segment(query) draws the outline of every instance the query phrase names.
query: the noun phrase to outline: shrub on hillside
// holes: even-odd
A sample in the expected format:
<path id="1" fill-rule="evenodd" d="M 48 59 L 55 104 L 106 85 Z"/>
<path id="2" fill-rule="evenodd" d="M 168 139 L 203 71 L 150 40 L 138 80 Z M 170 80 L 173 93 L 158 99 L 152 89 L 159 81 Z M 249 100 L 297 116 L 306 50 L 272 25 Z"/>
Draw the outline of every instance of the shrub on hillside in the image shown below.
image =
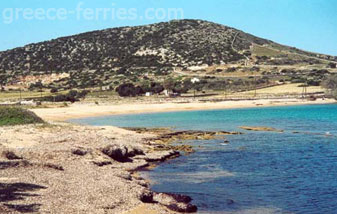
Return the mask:
<path id="1" fill-rule="evenodd" d="M 139 86 L 135 86 L 131 83 L 126 83 L 122 84 L 116 88 L 116 92 L 120 95 L 118 96 L 125 97 L 136 96 L 143 95 L 144 93 L 143 89 Z"/>
<path id="2" fill-rule="evenodd" d="M 54 96 L 50 96 L 44 97 L 43 96 L 42 101 L 51 102 L 71 102 L 73 103 L 79 101 L 80 99 L 85 97 L 85 96 L 90 92 L 86 90 L 80 91 L 72 90 L 67 93 L 68 94 L 62 95 L 64 94 Z"/>
<path id="3" fill-rule="evenodd" d="M 58 91 L 58 89 L 57 88 L 53 88 L 49 91 L 52 93 L 57 93 Z"/>
<path id="4" fill-rule="evenodd" d="M 337 75 L 332 75 L 328 77 L 322 82 L 322 85 L 326 90 L 327 88 L 328 94 L 329 95 L 333 97 L 337 100 Z"/>
<path id="5" fill-rule="evenodd" d="M 43 123 L 45 122 L 34 113 L 28 110 L 17 107 L 0 107 L 0 126 L 4 126 L 19 125 L 28 124 Z"/>

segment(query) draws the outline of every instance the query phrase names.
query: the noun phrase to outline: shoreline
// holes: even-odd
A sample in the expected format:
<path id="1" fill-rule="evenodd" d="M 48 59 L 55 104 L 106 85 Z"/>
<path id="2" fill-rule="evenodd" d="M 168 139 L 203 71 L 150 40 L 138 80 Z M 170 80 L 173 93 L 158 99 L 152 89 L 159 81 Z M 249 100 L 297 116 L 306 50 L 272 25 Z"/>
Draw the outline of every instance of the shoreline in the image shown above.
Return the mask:
<path id="1" fill-rule="evenodd" d="M 222 109 L 249 108 L 282 106 L 332 104 L 337 103 L 333 100 L 306 101 L 290 99 L 281 101 L 269 100 L 229 101 L 216 103 L 189 103 L 179 104 L 175 103 L 157 104 L 129 104 L 97 106 L 91 106 L 87 104 L 75 104 L 68 108 L 33 109 L 39 116 L 47 121 L 51 121 L 51 127 L 38 128 L 34 125 L 10 127 L 0 127 L 0 133 L 4 134 L 0 140 L 0 151 L 13 151 L 17 155 L 25 159 L 21 160 L 8 160 L 0 155 L 0 160 L 20 165 L 5 170 L 4 182 L 10 183 L 12 178 L 24 183 L 29 183 L 43 187 L 48 187 L 55 177 L 60 180 L 54 181 L 65 191 L 76 187 L 63 184 L 64 180 L 73 179 L 79 183 L 86 181 L 89 189 L 93 189 L 90 200 L 95 200 L 94 204 L 86 205 L 85 209 L 92 213 L 99 213 L 102 209 L 106 211 L 115 209 L 120 210 L 122 214 L 145 214 L 178 213 L 168 209 L 170 205 L 162 204 L 167 202 L 180 205 L 186 209 L 193 205 L 187 203 L 180 204 L 171 196 L 166 194 L 153 192 L 149 183 L 136 173 L 149 166 L 153 167 L 173 157 L 177 158 L 177 151 L 184 151 L 171 147 L 168 136 L 173 133 L 162 133 L 151 130 L 140 131 L 123 129 L 111 126 L 104 126 L 100 127 L 54 122 L 78 118 L 92 116 L 96 116 L 176 111 L 184 111 Z M 132 157 L 133 163 L 125 163 L 112 160 L 104 154 L 102 148 L 116 144 L 130 148 L 136 154 L 135 146 L 141 149 L 146 154 Z M 61 212 L 74 211 L 74 208 L 61 203 L 58 198 L 65 196 L 51 186 L 51 190 L 42 199 L 41 211 L 56 210 L 62 207 Z M 122 197 L 123 204 L 110 206 L 104 204 L 103 208 L 97 208 L 95 203 L 101 204 L 97 196 L 104 197 L 110 197 L 116 192 L 97 193 L 97 186 L 104 189 L 108 186 L 115 189 L 117 184 L 121 195 L 111 197 Z M 79 188 L 76 197 L 83 197 L 81 204 L 88 204 L 85 189 Z M 146 203 L 149 199 L 164 202 L 157 204 Z M 126 189 L 132 188 L 134 192 L 132 194 L 126 193 Z M 75 195 L 71 194 L 69 200 L 75 202 Z M 48 200 L 50 196 L 55 200 L 51 205 Z M 50 181 L 45 177 L 44 173 L 52 177 Z M 119 184 L 107 181 L 117 179 Z M 213 136 L 204 133 L 205 139 Z M 191 138 L 185 134 L 178 133 L 183 137 Z M 165 150 L 156 150 L 156 147 L 162 149 L 164 145 Z M 146 111 L 152 108 L 156 108 L 152 112 Z M 112 112 L 109 108 L 118 108 Z M 75 148 L 76 150 L 77 156 L 73 156 Z M 27 202 L 35 202 L 33 198 Z M 3 207 L 0 202 L 0 212 Z M 192 148 L 183 148 L 187 151 Z M 226 134 L 236 134 L 234 133 L 222 133 Z"/>
<path id="2" fill-rule="evenodd" d="M 176 112 L 187 111 L 210 110 L 233 109 L 255 108 L 268 107 L 294 106 L 301 105 L 310 105 L 333 104 L 337 103 L 336 100 L 330 99 L 311 101 L 300 99 L 265 99 L 261 100 L 247 100 L 233 101 L 211 102 L 200 102 L 178 103 L 171 102 L 163 103 L 150 103 L 128 104 L 119 104 L 109 103 L 101 105 L 96 105 L 88 103 L 75 103 L 69 107 L 59 108 L 40 108 L 30 109 L 39 116 L 47 120 L 56 121 L 66 121 L 72 119 L 77 119 L 89 117 L 94 117 L 114 115 L 140 114 L 151 113 Z"/>
<path id="3" fill-rule="evenodd" d="M 98 213 L 125 214 L 173 214 L 187 211 L 192 212 L 198 208 L 189 203 L 191 199 L 187 196 L 164 193 L 158 193 L 151 190 L 150 182 L 136 173 L 149 167 L 154 167 L 167 160 L 178 157 L 182 154 L 170 146 L 169 141 L 161 143 L 155 141 L 161 137 L 161 132 L 149 130 L 139 132 L 110 126 L 98 127 L 64 123 L 51 122 L 47 124 L 38 124 L 0 127 L 0 164 L 2 189 L 5 193 L 2 197 L 6 203 L 0 201 L 0 213 L 20 213 L 20 207 L 28 207 L 31 212 L 48 213 Z M 23 193 L 28 193 L 20 199 L 12 196 Z M 28 197 L 34 193 L 36 197 Z M 172 132 L 167 129 L 167 133 Z"/>

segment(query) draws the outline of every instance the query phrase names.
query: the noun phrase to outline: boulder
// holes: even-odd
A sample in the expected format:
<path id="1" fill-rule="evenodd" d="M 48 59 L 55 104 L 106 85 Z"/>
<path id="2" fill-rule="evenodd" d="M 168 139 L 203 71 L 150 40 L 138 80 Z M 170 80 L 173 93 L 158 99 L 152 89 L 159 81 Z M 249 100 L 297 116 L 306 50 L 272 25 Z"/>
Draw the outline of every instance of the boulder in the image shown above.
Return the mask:
<path id="1" fill-rule="evenodd" d="M 128 148 L 124 146 L 118 145 L 110 145 L 102 149 L 102 152 L 106 155 L 119 162 L 125 162 L 129 161 L 129 157 Z"/>
<path id="2" fill-rule="evenodd" d="M 197 206 L 189 203 L 193 200 L 189 196 L 179 195 L 181 194 L 163 193 L 156 193 L 154 196 L 154 200 L 159 203 L 165 206 L 171 210 L 176 212 L 187 213 L 193 213 L 197 212 Z"/>
<path id="3" fill-rule="evenodd" d="M 168 208 L 173 211 L 183 213 L 196 213 L 198 209 L 197 210 L 197 206 L 190 204 L 178 203 L 176 204 L 172 204 L 165 206 Z"/>
<path id="4" fill-rule="evenodd" d="M 72 150 L 72 154 L 80 156 L 83 156 L 87 154 L 89 152 L 87 150 L 83 149 L 79 149 L 81 148 Z"/>
<path id="5" fill-rule="evenodd" d="M 144 203 L 152 203 L 154 202 L 153 197 L 154 196 L 153 192 L 152 192 L 148 190 L 143 190 L 145 191 L 142 191 L 139 197 L 140 201 L 142 201 Z"/>
<path id="6" fill-rule="evenodd" d="M 23 158 L 18 156 L 14 153 L 15 152 L 10 151 L 4 151 L 1 153 L 3 154 L 1 155 L 9 160 L 19 160 Z"/>
<path id="7" fill-rule="evenodd" d="M 143 150 L 139 148 L 133 147 L 132 148 L 128 148 L 128 153 L 129 157 L 133 157 L 139 155 L 143 155 L 145 154 Z"/>

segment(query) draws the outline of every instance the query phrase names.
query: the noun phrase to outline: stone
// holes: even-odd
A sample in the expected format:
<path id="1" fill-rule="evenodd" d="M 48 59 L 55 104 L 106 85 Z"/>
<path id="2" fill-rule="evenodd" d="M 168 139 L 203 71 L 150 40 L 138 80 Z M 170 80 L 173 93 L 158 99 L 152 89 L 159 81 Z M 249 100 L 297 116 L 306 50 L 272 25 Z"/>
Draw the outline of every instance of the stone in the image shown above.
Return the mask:
<path id="1" fill-rule="evenodd" d="M 152 203 L 154 202 L 153 197 L 153 192 L 146 190 L 144 190 L 140 195 L 140 199 L 139 197 L 140 201 L 142 201 L 144 203 Z"/>
<path id="2" fill-rule="evenodd" d="M 129 161 L 128 148 L 124 146 L 116 145 L 110 145 L 101 150 L 103 153 L 116 161 L 121 162 L 125 162 Z"/>

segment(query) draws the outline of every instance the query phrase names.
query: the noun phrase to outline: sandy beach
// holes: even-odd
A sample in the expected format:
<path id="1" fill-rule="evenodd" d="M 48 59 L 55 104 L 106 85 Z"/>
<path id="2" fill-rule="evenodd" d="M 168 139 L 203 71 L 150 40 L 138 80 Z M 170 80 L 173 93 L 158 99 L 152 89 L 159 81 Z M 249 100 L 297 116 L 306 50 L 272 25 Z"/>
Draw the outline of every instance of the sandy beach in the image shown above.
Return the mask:
<path id="1" fill-rule="evenodd" d="M 234 101 L 212 102 L 202 102 L 194 101 L 186 103 L 177 103 L 171 102 L 163 103 L 117 104 L 110 103 L 97 105 L 93 103 L 76 103 L 68 107 L 60 108 L 42 108 L 32 109 L 35 113 L 46 120 L 61 121 L 78 118 L 99 116 L 127 114 L 146 113 L 164 112 L 181 111 L 206 110 L 221 109 L 247 108 L 279 106 L 300 105 L 329 104 L 336 103 L 336 101 L 332 99 L 319 99 L 315 101 L 311 101 L 300 99 L 264 99 L 262 100 L 246 100 Z"/>

